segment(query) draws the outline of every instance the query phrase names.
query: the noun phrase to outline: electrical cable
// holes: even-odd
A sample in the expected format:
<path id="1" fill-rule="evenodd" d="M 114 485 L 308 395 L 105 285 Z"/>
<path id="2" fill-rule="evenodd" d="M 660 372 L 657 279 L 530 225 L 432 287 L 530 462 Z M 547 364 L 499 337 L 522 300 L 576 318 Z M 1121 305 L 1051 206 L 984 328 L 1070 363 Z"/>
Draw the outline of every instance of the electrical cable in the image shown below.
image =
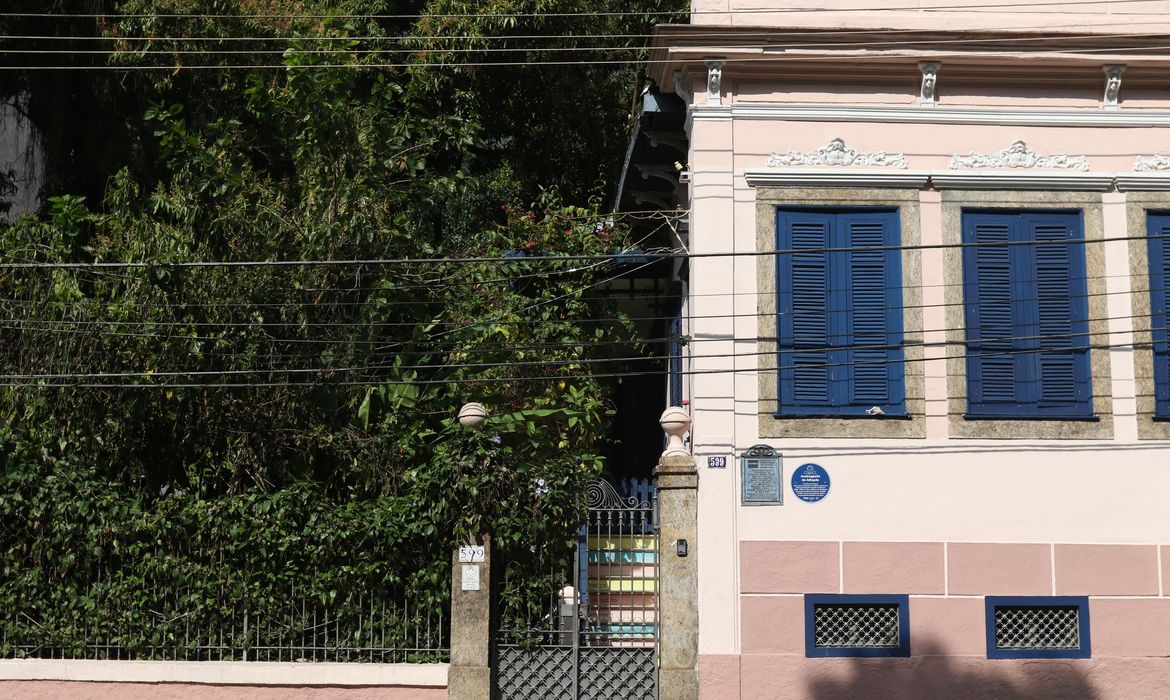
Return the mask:
<path id="1" fill-rule="evenodd" d="M 291 306 L 313 308 L 350 307 L 364 306 L 375 303 L 396 306 L 426 305 L 436 303 L 432 300 L 406 300 L 402 299 L 354 301 L 323 300 L 310 302 L 285 301 L 281 302 L 166 303 L 158 302 L 100 302 L 94 297 L 78 300 L 49 300 L 39 301 L 10 298 L 0 298 L 0 304 L 32 305 L 45 304 L 60 306 L 74 306 L 100 304 L 107 308 L 118 308 L 140 306 L 155 308 L 229 308 L 233 307 L 282 308 Z M 284 287 L 271 289 L 290 292 L 352 294 L 362 292 L 375 292 L 414 289 L 429 291 L 453 289 L 456 284 L 419 284 L 390 287 Z M 644 288 L 628 290 L 615 290 L 601 295 L 577 297 L 577 300 L 591 301 L 614 300 L 633 300 L 655 295 L 670 296 L 662 289 Z M 692 298 L 756 296 L 759 292 L 753 290 L 725 292 L 690 292 L 685 296 Z M 882 287 L 886 291 L 897 289 L 940 289 L 964 286 L 962 281 L 940 284 L 906 285 Z M 1088 275 L 1077 279 L 1092 280 L 1131 278 L 1130 273 L 1118 274 Z M 496 278 L 482 281 L 469 280 L 465 283 L 472 286 L 489 283 L 508 282 L 515 278 Z M 533 273 L 523 277 L 540 279 L 546 273 Z M 1113 294 L 1122 292 L 1107 292 Z"/>
<path id="2" fill-rule="evenodd" d="M 678 58 L 650 59 L 600 59 L 583 60 L 433 62 L 405 62 L 397 63 L 375 62 L 327 63 L 188 64 L 174 63 L 146 65 L 0 65 L 0 71 L 109 71 L 132 72 L 140 71 L 227 70 L 305 70 L 338 69 L 359 70 L 386 69 L 524 67 L 592 67 L 602 65 L 652 65 L 678 63 Z M 1052 55 L 1118 56 L 1133 52 L 1170 51 L 1170 44 L 1149 46 L 1093 48 L 1071 50 L 1063 49 L 1029 52 L 1029 57 Z M 760 63 L 781 60 L 792 60 L 806 62 L 840 62 L 842 55 L 806 55 L 791 53 L 778 53 L 761 56 L 729 56 L 721 60 L 725 65 Z M 923 56 L 925 52 L 911 51 L 898 55 L 912 57 Z M 937 57 L 946 58 L 949 54 L 942 52 Z M 871 54 L 857 58 L 874 58 Z"/>
<path id="3" fill-rule="evenodd" d="M 845 351 L 850 352 L 873 350 L 904 350 L 912 348 L 947 347 L 955 345 L 978 346 L 1024 342 L 1060 341 L 1135 333 L 1132 329 L 1106 330 L 1098 331 L 1000 336 L 936 341 L 905 341 L 898 343 L 860 344 L 843 344 L 794 347 L 767 351 L 698 354 L 702 359 L 755 357 L 789 353 L 824 353 Z M 382 364 L 357 367 L 298 368 L 269 368 L 234 370 L 180 370 L 133 372 L 0 375 L 0 380 L 23 379 L 101 378 L 156 376 L 187 376 L 332 372 L 352 372 L 392 368 Z M 448 363 L 401 366 L 393 368 L 404 370 L 452 370 L 536 366 L 659 361 L 677 356 L 639 356 L 606 358 L 571 358 L 483 363 Z M 1024 352 L 1053 353 L 1079 352 L 1091 345 L 1087 343 L 1083 346 L 1044 347 L 993 351 L 966 356 L 982 357 Z M 846 365 L 898 364 L 906 359 L 887 359 L 879 361 L 854 361 L 842 363 L 801 363 L 800 368 L 815 368 Z M 966 327 L 926 329 L 913 333 L 922 335 L 965 331 Z M 1149 346 L 1155 343 L 1132 343 L 1108 344 L 1109 348 Z M 1164 326 L 1142 330 L 1149 333 L 1164 333 L 1170 329 Z M 1119 317 L 1109 317 L 1104 319 L 1088 319 L 1085 324 L 1115 320 Z M 755 342 L 776 342 L 777 338 L 753 338 Z M 724 341 L 742 342 L 746 339 L 732 338 Z M 1128 318 L 1146 318 L 1141 315 Z M 795 365 L 784 369 L 796 369 Z"/>
<path id="4" fill-rule="evenodd" d="M 443 19 L 454 18 L 485 19 L 508 18 L 619 17 L 701 16 L 735 14 L 792 14 L 815 13 L 826 14 L 892 11 L 937 11 L 978 10 L 1056 6 L 1062 7 L 1100 5 L 1111 6 L 1166 2 L 1163 0 L 1036 0 L 1019 2 L 925 5 L 916 2 L 905 6 L 883 6 L 859 8 L 744 8 L 723 10 L 709 9 L 637 11 L 531 12 L 458 13 L 372 14 L 254 13 L 96 13 L 0 12 L 0 17 L 70 19 L 281 19 L 323 19 L 327 20 L 356 19 L 384 20 L 389 19 Z M 1149 13 L 1121 13 L 1108 10 L 1083 14 L 1117 15 Z"/>
<path id="5" fill-rule="evenodd" d="M 13 317 L 0 319 L 0 324 L 9 323 L 63 324 L 82 326 L 102 326 L 212 327 L 230 329 L 305 328 L 358 328 L 413 327 L 423 324 L 444 325 L 435 319 L 407 321 L 270 321 L 256 320 L 234 321 L 229 320 L 209 321 L 39 318 Z M 689 320 L 706 319 L 819 316 L 830 312 L 823 309 L 809 309 L 801 311 L 767 311 L 722 313 L 706 315 L 688 314 L 682 317 Z M 606 323 L 671 321 L 675 315 L 647 316 L 599 316 L 576 319 L 560 319 L 563 323 Z M 883 312 L 958 307 L 967 305 L 964 301 L 938 303 L 907 304 L 865 307 L 868 312 Z M 1167 291 L 1163 289 L 1140 288 L 1138 289 L 1093 292 L 1059 297 L 1071 301 L 1090 298 Z M 535 322 L 530 319 L 496 321 L 495 325 L 526 325 Z M 1050 298 L 1038 296 L 1012 299 L 1014 303 L 1040 301 Z M 1102 320 L 1138 318 L 1138 316 L 1117 316 Z M 916 287 L 902 287 L 903 290 L 910 290 Z M 606 297 L 595 297 L 600 300 Z"/>
<path id="6" fill-rule="evenodd" d="M 225 36 L 169 34 L 151 35 L 71 35 L 67 34 L 37 35 L 0 34 L 0 40 L 147 42 L 166 41 L 199 42 L 222 42 L 245 41 L 263 42 L 280 41 L 290 42 L 433 41 L 479 41 L 484 42 L 526 40 L 599 39 L 651 39 L 659 35 L 655 33 L 620 33 L 590 32 L 555 34 L 497 34 L 485 35 L 463 34 L 406 34 L 386 35 L 352 34 L 267 36 Z M 812 28 L 796 31 L 779 27 L 728 27 L 710 26 L 703 30 L 691 30 L 686 35 L 688 39 L 713 39 L 740 38 L 755 35 L 770 38 L 781 37 L 838 36 L 904 34 L 909 30 L 892 28 L 876 29 L 854 28 L 837 30 Z M 1094 34 L 1074 35 L 1055 33 L 1046 37 L 1052 40 L 1062 40 L 1073 35 L 1087 38 L 1115 38 L 1116 34 Z M 1064 24 L 1054 23 L 1045 25 L 1045 30 L 1062 29 L 1079 29 L 1085 26 L 1083 22 Z M 1148 20 L 1107 23 L 1109 27 L 1148 26 Z M 1019 35 L 1015 40 L 1034 41 L 1045 38 L 1037 35 Z M 1141 37 L 1158 35 L 1145 32 L 1131 36 Z"/>
<path id="7" fill-rule="evenodd" d="M 142 56 L 157 55 L 188 56 L 193 55 L 226 56 L 254 55 L 258 56 L 313 55 L 361 55 L 449 53 L 465 53 L 588 52 L 609 53 L 617 51 L 642 51 L 652 47 L 646 44 L 634 45 L 517 47 L 437 48 L 410 47 L 387 49 L 369 49 L 357 48 L 335 49 L 288 48 L 278 49 L 132 49 L 118 50 L 90 49 L 0 49 L 0 55 L 79 55 Z M 1009 42 L 1013 44 L 1020 43 L 1065 41 L 1084 39 L 1101 39 L 1101 34 L 1058 34 L 1041 36 L 913 40 L 913 46 L 954 46 L 995 44 Z M 866 49 L 907 46 L 907 40 L 873 41 L 824 42 L 820 44 L 805 42 L 786 43 L 773 41 L 755 44 L 735 44 L 735 50 L 759 49 L 764 50 L 808 49 L 814 46 L 825 46 L 835 49 Z M 1147 33 L 1112 34 L 1107 38 L 1114 40 L 1155 36 Z M 168 37 L 160 37 L 160 41 L 176 41 Z M 560 38 L 554 35 L 546 38 L 553 39 Z"/>
<path id="8" fill-rule="evenodd" d="M 519 257 L 408 258 L 380 259 L 241 261 L 120 262 L 106 261 L 80 262 L 0 262 L 0 270 L 39 269 L 99 269 L 103 268 L 126 269 L 293 267 L 308 266 L 344 266 L 439 265 L 489 263 L 514 263 L 521 264 L 586 260 L 628 260 L 632 258 L 649 261 L 636 269 L 640 269 L 660 260 L 751 257 L 840 252 L 865 252 L 991 248 L 1026 246 L 1076 246 L 1114 242 L 1170 238 L 1170 235 L 1149 235 L 1143 234 L 1074 240 L 1028 240 L 997 242 L 969 242 L 876 246 L 817 247 L 746 251 L 696 253 L 672 249 L 662 253 L 625 251 L 620 253 L 555 255 L 542 255 Z"/>
<path id="9" fill-rule="evenodd" d="M 573 379 L 575 374 L 520 377 L 489 377 L 401 380 L 373 378 L 363 381 L 350 380 L 319 382 L 181 383 L 56 383 L 0 382 L 0 388 L 84 388 L 88 389 L 151 388 L 175 389 L 180 388 L 318 388 L 326 386 L 417 385 L 486 384 L 503 383 L 520 384 L 528 382 L 567 381 Z M 1045 349 L 1026 349 L 983 353 L 968 353 L 865 363 L 844 362 L 816 365 L 821 367 L 848 366 L 859 364 L 902 364 L 943 361 L 976 357 L 996 357 L 1061 352 Z M 796 369 L 797 366 L 770 368 L 751 367 L 747 368 L 691 369 L 673 373 L 686 376 L 718 374 L 736 374 L 744 372 L 767 373 Z M 667 373 L 662 370 L 592 373 L 582 376 L 589 379 L 609 379 L 639 376 L 663 376 Z M 1073 351 L 1109 350 L 1128 347 L 1138 349 L 1152 347 L 1151 343 L 1113 344 L 1081 346 Z M 336 371 L 331 369 L 311 370 L 318 374 Z M 150 377 L 147 373 L 138 372 L 131 375 L 135 377 Z M 283 374 L 288 370 L 277 370 L 268 373 Z"/>

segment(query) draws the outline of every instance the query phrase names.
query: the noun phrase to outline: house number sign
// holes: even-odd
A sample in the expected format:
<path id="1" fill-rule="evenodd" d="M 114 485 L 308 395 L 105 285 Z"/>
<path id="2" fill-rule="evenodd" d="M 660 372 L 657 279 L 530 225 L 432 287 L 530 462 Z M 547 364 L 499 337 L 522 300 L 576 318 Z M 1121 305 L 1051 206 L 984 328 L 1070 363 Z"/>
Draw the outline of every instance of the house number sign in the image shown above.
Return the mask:
<path id="1" fill-rule="evenodd" d="M 773 449 L 765 445 L 756 445 L 744 452 L 740 459 L 742 479 L 741 500 L 742 505 L 783 505 L 782 493 L 781 458 Z"/>
<path id="2" fill-rule="evenodd" d="M 458 558 L 460 563 L 481 563 L 485 561 L 485 547 L 481 545 L 469 545 L 467 546 L 460 546 L 458 552 Z"/>

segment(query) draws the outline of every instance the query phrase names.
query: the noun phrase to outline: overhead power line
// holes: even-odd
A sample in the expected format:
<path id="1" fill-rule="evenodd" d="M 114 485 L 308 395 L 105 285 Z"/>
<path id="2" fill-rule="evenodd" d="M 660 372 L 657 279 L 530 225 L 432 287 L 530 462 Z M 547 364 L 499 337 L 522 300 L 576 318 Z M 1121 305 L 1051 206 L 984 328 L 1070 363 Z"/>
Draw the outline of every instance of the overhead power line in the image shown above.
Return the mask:
<path id="1" fill-rule="evenodd" d="M 175 41 L 192 42 L 338 42 L 395 41 L 401 42 L 466 41 L 488 42 L 522 40 L 609 39 L 649 39 L 658 35 L 652 32 L 571 32 L 567 33 L 522 34 L 338 34 L 254 35 L 229 35 L 223 36 L 178 34 L 132 35 L 120 34 L 100 35 L 92 34 L 76 35 L 60 33 L 48 35 L 16 34 L 0 35 L 0 39 L 15 40 L 135 42 Z M 810 29 L 794 30 L 782 28 L 752 27 L 722 27 L 716 25 L 687 32 L 688 39 L 741 39 L 755 35 L 769 39 L 780 37 L 809 37 L 822 36 L 833 38 L 846 34 L 850 36 L 905 34 L 906 29 L 864 29 L 832 30 Z M 1054 33 L 1044 35 L 1032 34 L 996 39 L 1006 41 L 1058 40 L 1076 38 L 1103 38 L 1102 34 L 1078 34 Z M 1055 22 L 1045 24 L 1045 30 L 1070 29 L 1084 29 L 1084 22 L 1063 24 Z M 1109 27 L 1148 26 L 1148 20 L 1109 22 Z M 1108 34 L 1108 38 L 1131 35 Z M 1147 31 L 1133 36 L 1151 36 Z"/>
<path id="2" fill-rule="evenodd" d="M 401 380 L 372 377 L 361 380 L 339 380 L 298 382 L 274 381 L 238 383 L 206 382 L 178 383 L 97 383 L 85 381 L 90 377 L 84 374 L 76 374 L 77 382 L 45 382 L 40 379 L 43 375 L 27 375 L 27 379 L 17 381 L 0 379 L 0 388 L 30 388 L 34 389 L 57 388 L 137 389 L 214 388 L 311 388 L 327 386 L 434 385 L 518 383 L 555 381 L 562 382 L 571 381 L 575 375 L 565 374 L 529 376 L 483 377 Z M 1122 348 L 1149 348 L 1152 344 L 1135 342 L 1120 344 L 1092 344 L 1075 348 L 1044 349 L 1034 348 L 974 353 L 963 353 L 939 356 L 876 361 L 823 363 L 806 365 L 802 364 L 798 368 L 868 365 L 906 364 L 976 358 L 1107 350 Z M 770 368 L 746 367 L 683 370 L 674 373 L 689 376 L 697 375 L 753 373 L 773 373 L 797 368 L 793 365 Z M 594 372 L 581 376 L 592 379 L 608 379 L 641 376 L 664 376 L 668 373 L 662 369 L 642 371 Z M 346 373 L 351 369 L 318 368 L 295 372 L 285 369 L 248 371 L 247 374 L 311 374 Z M 127 378 L 150 378 L 150 372 L 126 373 Z M 773 355 L 768 353 L 743 353 L 739 356 Z M 370 370 L 385 370 L 391 368 L 378 366 L 361 369 Z M 192 376 L 192 372 L 176 372 L 173 376 Z M 636 361 L 649 361 L 654 358 L 640 358 Z M 211 372 L 216 375 L 224 375 L 228 372 Z M 657 358 L 660 362 L 673 356 Z M 718 355 L 706 356 L 718 359 Z"/>
<path id="3" fill-rule="evenodd" d="M 585 358 L 572 357 L 477 363 L 440 363 L 396 366 L 383 363 L 359 366 L 302 368 L 294 367 L 274 367 L 239 369 L 134 371 L 75 373 L 0 374 L 0 381 L 17 379 L 40 380 L 109 378 L 136 378 L 190 376 L 228 376 L 262 374 L 348 373 L 389 369 L 421 371 L 513 368 L 518 367 L 544 367 L 646 362 L 658 362 L 671 359 L 677 355 L 651 356 L 629 356 Z M 1039 343 L 1045 341 L 1069 341 L 1070 345 L 986 351 L 966 354 L 962 357 L 987 357 L 1024 352 L 1049 353 L 1062 353 L 1082 351 L 1088 347 L 1070 344 L 1074 339 L 1129 334 L 1130 330 L 1105 330 L 1068 333 L 1013 335 L 977 339 L 950 339 L 939 341 L 909 341 L 871 344 L 863 343 L 785 348 L 779 352 L 817 353 L 839 351 L 885 351 L 918 348 L 964 346 L 980 346 L 1010 343 Z M 908 359 L 895 359 L 826 363 L 801 363 L 800 369 L 850 365 L 900 364 Z M 737 351 L 729 353 L 703 353 L 697 356 L 704 359 L 759 357 L 777 354 L 776 349 L 760 351 Z M 964 330 L 960 328 L 929 329 L 923 334 L 948 333 Z M 1150 343 L 1111 344 L 1107 348 L 1149 346 Z M 747 340 L 776 342 L 777 338 L 756 338 Z M 1167 331 L 1166 327 L 1149 329 L 1154 332 Z M 797 369 L 796 364 L 782 369 Z"/>
<path id="4" fill-rule="evenodd" d="M 467 34 L 409 34 L 381 35 L 359 34 L 243 36 L 233 35 L 222 36 L 171 34 L 143 35 L 62 35 L 0 34 L 0 40 L 24 40 L 78 42 L 215 42 L 303 42 L 307 43 L 346 42 L 353 44 L 365 42 L 440 42 L 561 41 L 567 39 L 652 39 L 656 33 L 619 33 L 594 32 L 584 33 L 508 34 L 477 35 Z M 756 35 L 768 41 L 759 47 L 775 46 L 777 38 L 786 37 L 808 38 L 822 36 L 832 40 L 826 43 L 836 47 L 871 45 L 876 42 L 837 41 L 841 35 L 858 36 L 905 35 L 905 29 L 793 30 L 761 28 L 721 28 L 713 26 L 706 30 L 688 32 L 687 39 L 739 40 Z M 975 41 L 982 43 L 1013 42 L 1049 42 L 1088 39 L 1112 39 L 1158 36 L 1143 32 L 1130 34 L 1089 34 L 1047 33 L 977 39 L 963 38 L 915 41 L 915 44 L 960 44 Z M 1045 30 L 1084 29 L 1084 22 L 1062 24 L 1053 22 L 1045 24 Z M 1149 20 L 1109 22 L 1110 27 L 1149 26 Z"/>
<path id="5" fill-rule="evenodd" d="M 0 318 L 0 324 L 36 324 L 77 327 L 78 329 L 104 326 L 115 327 L 208 328 L 230 331 L 244 330 L 299 329 L 311 330 L 339 328 L 367 329 L 396 328 L 410 328 L 430 323 L 438 327 L 451 323 L 436 318 L 403 321 L 361 320 L 340 321 L 303 319 L 298 321 L 253 319 L 235 320 L 228 319 L 200 320 L 104 318 L 38 318 L 14 316 L 9 318 Z M 802 311 L 767 311 L 720 313 L 707 315 L 690 313 L 683 316 L 688 321 L 732 318 L 787 317 L 805 317 L 848 313 L 843 310 L 834 312 L 824 309 L 811 309 Z M 560 319 L 561 323 L 582 324 L 614 324 L 622 322 L 645 322 L 670 321 L 676 317 L 672 314 L 647 316 L 631 314 L 620 316 L 592 316 L 585 318 Z M 966 301 L 946 301 L 939 303 L 903 304 L 865 307 L 866 311 L 877 313 L 938 308 L 965 307 Z M 1100 297 L 1121 296 L 1165 291 L 1159 287 L 1074 294 L 1063 297 L 1070 301 Z M 539 320 L 528 318 L 488 321 L 484 324 L 508 326 L 539 324 Z M 1014 303 L 1041 301 L 1049 297 L 1021 297 L 1012 299 Z M 1145 316 L 1115 316 L 1110 318 L 1090 320 L 1107 320 L 1141 318 Z M 271 337 L 272 342 L 296 342 L 295 338 Z M 349 338 L 343 337 L 331 342 L 345 342 Z M 219 341 L 219 336 L 200 336 Z M 195 336 L 180 336 L 173 337 L 195 339 Z M 21 326 L 2 326 L 17 330 Z M 917 287 L 901 287 L 905 290 Z M 595 297 L 600 301 L 606 297 Z M 26 302 L 32 305 L 38 302 Z"/>
<path id="6" fill-rule="evenodd" d="M 630 250 L 616 253 L 588 254 L 471 257 L 429 258 L 278 260 L 228 261 L 127 262 L 104 261 L 80 262 L 0 262 L 0 270 L 55 269 L 103 269 L 237 268 L 327 266 L 462 265 L 481 263 L 501 263 L 522 264 L 577 261 L 644 262 L 639 267 L 661 260 L 767 256 L 797 254 L 864 251 L 868 252 L 1033 246 L 1075 246 L 1125 241 L 1170 238 L 1170 235 L 1117 236 L 1075 240 L 1031 240 L 996 242 L 969 242 L 876 246 L 815 247 L 744 251 L 697 253 L 674 249 L 661 252 Z"/>
<path id="7" fill-rule="evenodd" d="M 609 45 L 585 46 L 450 47 L 436 46 L 408 46 L 400 48 L 322 48 L 222 49 L 209 48 L 181 49 L 154 48 L 146 49 L 0 49 L 0 55 L 103 55 L 131 57 L 153 55 L 209 56 L 272 55 L 364 55 L 454 53 L 596 52 L 641 51 L 651 47 L 645 44 L 627 45 Z M 959 38 L 913 41 L 914 46 L 980 46 L 999 43 L 1024 44 L 1038 42 L 1049 44 L 1053 42 L 1101 38 L 1101 34 L 1048 34 L 1015 37 Z M 907 45 L 906 40 L 884 41 L 828 41 L 821 43 L 775 41 L 770 34 L 769 41 L 735 45 L 735 49 L 805 49 L 828 47 L 836 50 L 893 47 L 901 48 Z M 152 42 L 186 41 L 181 37 L 160 36 L 131 39 Z M 1149 33 L 1110 34 L 1110 40 L 1146 37 Z M 123 37 L 73 37 L 84 39 L 99 39 L 114 43 L 129 40 Z M 602 38 L 626 36 L 650 37 L 654 35 L 578 35 L 584 38 Z M 559 40 L 564 37 L 557 35 L 529 36 L 534 39 Z M 350 41 L 365 40 L 360 37 L 333 37 Z M 808 36 L 786 31 L 785 35 Z M 731 36 L 725 33 L 714 36 L 725 37 Z M 0 39 L 16 39 L 0 35 Z"/>
<path id="8" fill-rule="evenodd" d="M 319 63 L 198 64 L 120 65 L 99 64 L 89 65 L 0 65 L 2 71 L 70 70 L 79 71 L 236 70 L 307 70 L 330 69 L 364 70 L 371 69 L 520 67 L 622 65 L 632 64 L 645 65 L 677 63 L 678 58 L 650 59 L 639 58 L 621 59 L 600 59 L 580 60 L 497 61 L 383 62 Z M 1092 48 L 1039 50 L 1028 53 L 1033 56 L 1056 55 L 1117 55 L 1135 52 L 1170 51 L 1170 43 L 1158 45 Z M 747 64 L 785 60 L 798 60 L 804 62 L 841 61 L 839 55 L 812 55 L 778 52 L 757 56 L 730 56 L 722 59 L 724 64 Z M 920 56 L 925 52 L 916 51 L 907 55 Z"/>
<path id="9" fill-rule="evenodd" d="M 1048 6 L 1123 6 L 1165 2 L 1166 0 L 1046 0 L 1032 2 L 976 3 L 961 5 L 949 4 L 924 6 L 917 3 L 893 4 L 859 8 L 825 8 L 821 7 L 791 8 L 696 9 L 692 10 L 547 12 L 443 13 L 397 14 L 359 14 L 269 13 L 95 13 L 0 12 L 0 17 L 42 18 L 131 19 L 323 19 L 330 20 L 353 19 L 380 20 L 392 19 L 401 20 L 459 18 L 555 18 L 578 17 L 642 17 L 774 14 L 851 14 L 887 11 L 923 11 L 998 10 L 1013 8 L 1031 9 Z M 1106 15 L 1131 14 L 1107 11 L 1084 13 Z"/>

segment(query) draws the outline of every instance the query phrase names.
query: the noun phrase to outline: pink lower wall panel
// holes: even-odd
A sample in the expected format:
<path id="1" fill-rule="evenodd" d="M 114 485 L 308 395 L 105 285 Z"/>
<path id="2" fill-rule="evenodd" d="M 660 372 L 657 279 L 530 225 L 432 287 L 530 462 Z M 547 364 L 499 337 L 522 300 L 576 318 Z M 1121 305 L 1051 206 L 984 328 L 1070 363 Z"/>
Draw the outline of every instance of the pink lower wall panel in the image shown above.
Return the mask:
<path id="1" fill-rule="evenodd" d="M 1153 545 L 1096 545 L 1056 544 L 1054 550 L 1056 591 L 1057 595 L 1126 595 L 1155 596 L 1159 594 L 1158 548 Z"/>
<path id="2" fill-rule="evenodd" d="M 947 546 L 949 593 L 953 595 L 1020 595 L 1037 596 L 1052 595 L 1052 547 L 1047 544 L 972 543 L 952 543 Z"/>
<path id="3" fill-rule="evenodd" d="M 0 698 L 7 700 L 165 700 L 364 700 L 444 700 L 448 697 L 446 688 L 422 687 L 288 687 L 222 685 L 52 681 L 0 681 Z"/>
<path id="4" fill-rule="evenodd" d="M 945 589 L 944 544 L 940 542 L 926 543 L 880 542 L 843 542 L 842 546 L 843 584 L 844 593 L 943 594 Z"/>
<path id="5" fill-rule="evenodd" d="M 698 672 L 700 680 L 700 697 L 707 698 L 734 699 L 740 697 L 740 655 L 701 655 L 698 660 Z"/>
<path id="6" fill-rule="evenodd" d="M 825 541 L 744 541 L 740 543 L 740 592 L 744 594 L 873 593 L 967 596 L 1004 595 L 1032 596 L 1067 595 L 1158 597 L 1170 594 L 1170 547 L 1153 545 L 1103 544 L 981 543 Z"/>
<path id="7" fill-rule="evenodd" d="M 1170 598 L 1147 599 L 1132 599 L 1116 598 L 1110 599 L 1090 598 L 1090 611 L 1092 650 L 1095 655 L 1108 656 L 1137 656 L 1170 657 Z M 1170 687 L 1166 695 L 1170 698 Z"/>
<path id="8" fill-rule="evenodd" d="M 840 543 L 830 541 L 742 541 L 740 545 L 741 577 L 741 591 L 745 593 L 776 593 L 837 592 L 840 587 Z"/>
<path id="9" fill-rule="evenodd" d="M 1170 658 L 1107 658 L 1072 661 L 994 661 L 972 656 L 928 656 L 899 659 L 811 659 L 788 655 L 700 656 L 700 699 L 705 700 L 833 700 L 853 698 L 897 698 L 901 700 L 999 700 L 1003 698 L 1037 700 L 1163 700 L 1170 696 Z"/>

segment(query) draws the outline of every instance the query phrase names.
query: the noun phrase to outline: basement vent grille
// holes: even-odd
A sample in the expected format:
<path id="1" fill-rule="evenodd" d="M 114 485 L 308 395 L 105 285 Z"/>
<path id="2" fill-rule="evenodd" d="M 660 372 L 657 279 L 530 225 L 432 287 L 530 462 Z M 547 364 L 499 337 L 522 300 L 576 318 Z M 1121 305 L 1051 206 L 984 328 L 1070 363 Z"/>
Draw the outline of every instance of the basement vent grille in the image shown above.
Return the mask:
<path id="1" fill-rule="evenodd" d="M 1076 650 L 1081 648 L 1080 627 L 1080 607 L 1075 605 L 1062 606 L 997 606 L 994 613 L 995 633 L 995 648 L 1002 650 Z"/>
<path id="2" fill-rule="evenodd" d="M 985 600 L 987 651 L 988 658 L 999 659 L 1044 658 L 1091 658 L 1091 644 L 1088 597 L 1082 596 L 1015 597 L 1011 596 L 987 596 Z"/>
<path id="3" fill-rule="evenodd" d="M 818 648 L 849 649 L 869 648 L 876 649 L 895 649 L 901 646 L 899 618 L 901 609 L 897 603 L 877 604 L 822 603 L 814 605 L 814 646 Z"/>

